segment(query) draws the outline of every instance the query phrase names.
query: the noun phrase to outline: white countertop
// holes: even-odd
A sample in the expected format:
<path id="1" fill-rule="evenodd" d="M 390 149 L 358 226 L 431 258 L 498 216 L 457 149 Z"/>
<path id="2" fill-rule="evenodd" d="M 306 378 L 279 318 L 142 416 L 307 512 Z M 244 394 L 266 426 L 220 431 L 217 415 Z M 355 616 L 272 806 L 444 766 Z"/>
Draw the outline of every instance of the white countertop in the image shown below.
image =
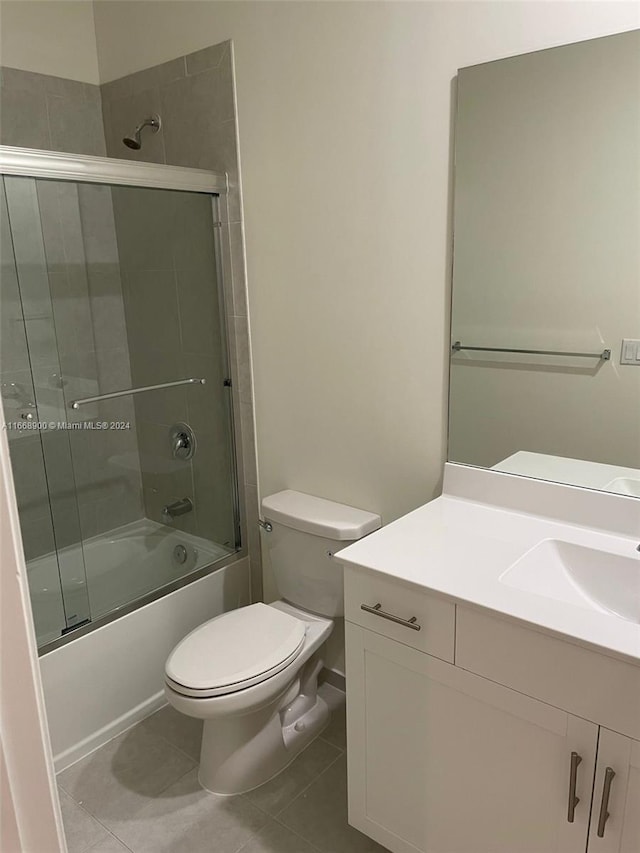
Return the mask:
<path id="1" fill-rule="evenodd" d="M 619 494 L 640 497 L 640 469 L 618 466 L 583 460 L 525 451 L 519 451 L 493 466 L 493 470 L 590 488 L 613 492 Z"/>
<path id="2" fill-rule="evenodd" d="M 640 553 L 636 550 L 640 538 L 609 533 L 539 515 L 509 509 L 445 494 L 335 554 L 340 563 L 361 567 L 454 599 L 458 602 L 484 607 L 503 615 L 523 621 L 536 628 L 640 665 L 640 625 L 609 614 L 517 589 L 500 581 L 500 576 L 530 549 L 545 539 L 555 539 L 637 559 L 640 579 Z"/>

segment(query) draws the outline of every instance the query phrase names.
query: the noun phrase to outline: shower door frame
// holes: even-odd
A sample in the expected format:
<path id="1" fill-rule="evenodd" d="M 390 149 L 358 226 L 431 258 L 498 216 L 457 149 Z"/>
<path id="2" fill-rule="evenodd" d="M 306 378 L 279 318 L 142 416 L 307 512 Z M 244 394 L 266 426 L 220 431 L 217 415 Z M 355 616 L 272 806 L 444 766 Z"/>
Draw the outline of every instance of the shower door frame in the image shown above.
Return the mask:
<path id="1" fill-rule="evenodd" d="M 84 155 L 78 155 L 0 145 L 0 173 L 3 175 L 50 179 L 87 183 L 133 186 L 161 189 L 189 191 L 217 195 L 226 194 L 228 190 L 228 180 L 225 174 L 191 168 Z"/>
<path id="2" fill-rule="evenodd" d="M 227 196 L 229 187 L 228 174 L 194 168 L 48 151 L 0 145 L 0 177 L 20 177 L 86 183 L 182 191 L 209 195 L 212 203 L 212 217 L 216 250 L 216 268 L 211 279 L 217 280 L 218 298 L 224 310 L 229 283 L 225 281 L 222 251 L 230 255 L 230 239 L 227 225 L 221 221 L 222 200 Z M 221 323 L 224 337 L 223 358 L 229 391 L 233 395 L 229 403 L 231 458 L 233 468 L 232 491 L 235 537 L 235 552 L 117 608 L 113 611 L 70 631 L 38 648 L 38 655 L 41 656 L 124 616 L 244 557 L 247 551 L 246 542 L 241 542 L 241 500 L 238 475 L 240 469 L 238 457 L 239 439 L 236 433 L 237 424 L 234 415 L 233 387 L 231 382 L 228 313 L 223 310 Z M 227 247 L 222 247 L 222 233 L 226 228 Z"/>

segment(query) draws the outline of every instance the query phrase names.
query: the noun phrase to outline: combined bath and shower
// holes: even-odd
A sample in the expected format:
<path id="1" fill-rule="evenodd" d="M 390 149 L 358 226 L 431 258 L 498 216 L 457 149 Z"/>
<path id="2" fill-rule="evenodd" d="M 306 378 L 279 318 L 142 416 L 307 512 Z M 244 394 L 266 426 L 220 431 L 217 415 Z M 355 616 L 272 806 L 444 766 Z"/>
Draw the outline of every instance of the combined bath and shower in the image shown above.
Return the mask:
<path id="1" fill-rule="evenodd" d="M 146 127 L 152 128 L 153 133 L 157 133 L 161 127 L 161 117 L 157 114 L 155 114 L 143 120 L 135 129 L 132 135 L 124 136 L 122 142 L 128 147 L 134 150 L 140 150 L 142 146 L 141 136 L 142 130 Z"/>

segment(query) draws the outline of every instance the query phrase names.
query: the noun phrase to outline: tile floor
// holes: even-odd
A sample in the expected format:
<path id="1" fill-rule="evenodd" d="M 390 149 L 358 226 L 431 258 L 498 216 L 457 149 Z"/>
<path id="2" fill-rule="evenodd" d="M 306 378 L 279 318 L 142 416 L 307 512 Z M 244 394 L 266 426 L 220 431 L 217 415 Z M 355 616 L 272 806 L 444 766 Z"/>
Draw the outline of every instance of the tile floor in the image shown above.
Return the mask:
<path id="1" fill-rule="evenodd" d="M 279 853 L 384 853 L 385 849 L 347 825 L 346 800 L 345 705 L 339 704 L 327 729 L 299 755 L 293 763 L 275 779 L 244 795 L 223 798 L 203 791 L 196 780 L 202 724 L 167 706 L 59 774 L 60 797 L 69 853 Z"/>

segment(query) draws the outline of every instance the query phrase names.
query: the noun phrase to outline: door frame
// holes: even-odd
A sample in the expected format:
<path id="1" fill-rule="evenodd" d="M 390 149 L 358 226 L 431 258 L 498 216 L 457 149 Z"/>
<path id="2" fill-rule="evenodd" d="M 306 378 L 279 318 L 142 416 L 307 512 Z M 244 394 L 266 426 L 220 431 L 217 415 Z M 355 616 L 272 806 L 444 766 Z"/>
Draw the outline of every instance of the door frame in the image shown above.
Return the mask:
<path id="1" fill-rule="evenodd" d="M 0 756 L 2 760 L 2 800 L 7 812 L 2 823 L 0 846 L 7 853 L 35 850 L 45 850 L 51 853 L 67 853 L 53 764 L 31 607 L 6 430 L 0 429 L 0 632 L 3 654 L 0 676 Z M 4 414 L 0 401 L 0 416 L 4 424 Z"/>

